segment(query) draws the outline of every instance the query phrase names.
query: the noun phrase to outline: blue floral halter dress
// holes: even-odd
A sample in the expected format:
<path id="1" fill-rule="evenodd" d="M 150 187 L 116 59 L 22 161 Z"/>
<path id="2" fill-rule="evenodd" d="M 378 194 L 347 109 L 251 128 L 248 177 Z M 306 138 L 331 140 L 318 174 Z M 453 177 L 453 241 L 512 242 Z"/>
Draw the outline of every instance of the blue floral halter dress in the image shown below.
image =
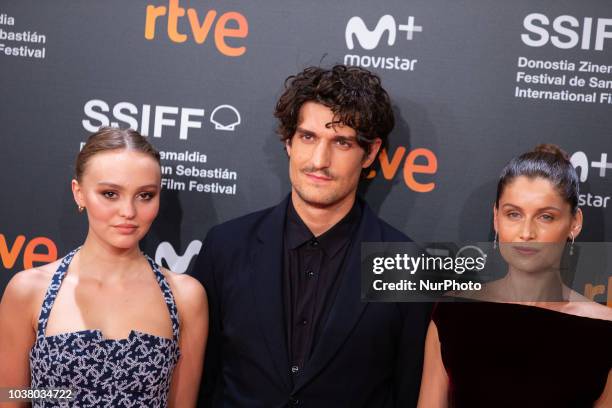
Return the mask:
<path id="1" fill-rule="evenodd" d="M 158 266 L 152 259 L 146 257 L 155 275 L 170 313 L 173 333 L 173 338 L 169 339 L 132 330 L 126 339 L 104 339 L 100 330 L 95 329 L 45 336 L 48 319 L 56 297 L 76 249 L 65 257 L 54 274 L 45 296 L 38 322 L 37 338 L 30 352 L 31 389 L 72 389 L 72 399 L 59 399 L 33 400 L 33 407 L 166 407 L 173 371 L 180 355 L 178 343 L 179 337 L 179 321 L 177 309 L 170 287 Z"/>

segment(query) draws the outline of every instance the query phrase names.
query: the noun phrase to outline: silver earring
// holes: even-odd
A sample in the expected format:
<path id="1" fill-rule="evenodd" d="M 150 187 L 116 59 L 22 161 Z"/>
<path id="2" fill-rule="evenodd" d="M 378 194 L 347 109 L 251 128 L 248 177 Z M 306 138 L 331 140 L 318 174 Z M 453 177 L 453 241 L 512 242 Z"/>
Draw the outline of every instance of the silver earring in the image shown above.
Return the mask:
<path id="1" fill-rule="evenodd" d="M 571 240 L 570 248 L 569 250 L 569 254 L 571 257 L 574 253 L 574 242 L 575 238 L 573 232 L 570 232 Z"/>
<path id="2" fill-rule="evenodd" d="M 497 249 L 498 234 L 496 231 L 493 243 L 493 248 L 494 250 Z"/>

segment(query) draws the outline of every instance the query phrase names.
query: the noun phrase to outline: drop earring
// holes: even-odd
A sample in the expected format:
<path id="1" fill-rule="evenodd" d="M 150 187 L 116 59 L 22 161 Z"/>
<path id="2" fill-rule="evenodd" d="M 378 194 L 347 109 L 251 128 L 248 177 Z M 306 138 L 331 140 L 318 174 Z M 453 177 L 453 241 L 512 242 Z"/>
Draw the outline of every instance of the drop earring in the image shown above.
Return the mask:
<path id="1" fill-rule="evenodd" d="M 571 257 L 574 253 L 574 244 L 575 238 L 573 232 L 570 232 L 571 240 L 570 248 L 569 250 L 569 254 Z"/>
<path id="2" fill-rule="evenodd" d="M 78 205 L 78 212 L 81 213 L 82 213 L 85 207 Z"/>
<path id="3" fill-rule="evenodd" d="M 496 231 L 493 243 L 493 248 L 494 250 L 497 249 L 498 234 Z"/>

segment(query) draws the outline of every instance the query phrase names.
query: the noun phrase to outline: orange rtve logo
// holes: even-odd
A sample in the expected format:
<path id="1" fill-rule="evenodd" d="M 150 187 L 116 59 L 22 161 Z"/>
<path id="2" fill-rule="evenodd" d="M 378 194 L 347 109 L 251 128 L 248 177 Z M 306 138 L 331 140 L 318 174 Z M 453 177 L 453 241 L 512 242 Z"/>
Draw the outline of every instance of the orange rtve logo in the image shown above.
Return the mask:
<path id="1" fill-rule="evenodd" d="M 208 10 L 202 22 L 195 8 L 184 8 L 179 6 L 179 0 L 169 0 L 169 7 L 163 6 L 147 5 L 146 12 L 145 31 L 144 35 L 147 40 L 151 40 L 155 38 L 157 23 L 161 16 L 166 16 L 167 34 L 170 40 L 176 43 L 182 43 L 188 40 L 189 35 L 178 31 L 178 20 L 187 14 L 193 38 L 198 45 L 205 42 L 214 24 L 214 43 L 219 52 L 227 56 L 236 57 L 243 55 L 246 51 L 246 46 L 232 47 L 226 43 L 226 38 L 246 38 L 248 34 L 248 22 L 243 14 L 233 11 L 224 13 L 215 21 L 218 12 L 212 9 Z"/>
<path id="2" fill-rule="evenodd" d="M 590 298 L 588 299 L 594 300 L 596 295 L 605 295 L 606 291 L 606 285 L 603 284 L 595 285 L 587 283 L 585 286 L 585 297 Z M 612 308 L 612 276 L 608 278 L 607 287 L 607 301 L 606 305 Z"/>
<path id="3" fill-rule="evenodd" d="M 383 177 L 387 180 L 393 179 L 396 175 L 402 161 L 404 159 L 403 174 L 404 182 L 410 189 L 416 192 L 425 193 L 434 190 L 435 186 L 434 182 L 423 183 L 415 180 L 415 174 L 435 174 L 437 171 L 438 164 L 436 155 L 430 150 L 425 148 L 417 148 L 411 151 L 406 155 L 407 148 L 400 146 L 395 151 L 390 160 L 386 149 L 382 149 L 378 157 Z M 377 173 L 375 170 L 371 170 L 367 177 L 369 179 L 376 177 Z M 419 164 L 415 163 L 418 158 L 423 158 L 419 161 L 425 161 L 425 164 Z"/>
<path id="4" fill-rule="evenodd" d="M 35 263 L 48 263 L 57 260 L 57 248 L 54 242 L 50 239 L 46 237 L 35 237 L 28 241 L 24 235 L 18 235 L 15 239 L 12 245 L 8 245 L 6 237 L 0 233 L 0 260 L 4 268 L 9 269 L 14 267 L 19 256 L 23 253 L 23 269 L 28 269 L 33 267 Z M 41 248 L 40 253 L 37 249 Z"/>

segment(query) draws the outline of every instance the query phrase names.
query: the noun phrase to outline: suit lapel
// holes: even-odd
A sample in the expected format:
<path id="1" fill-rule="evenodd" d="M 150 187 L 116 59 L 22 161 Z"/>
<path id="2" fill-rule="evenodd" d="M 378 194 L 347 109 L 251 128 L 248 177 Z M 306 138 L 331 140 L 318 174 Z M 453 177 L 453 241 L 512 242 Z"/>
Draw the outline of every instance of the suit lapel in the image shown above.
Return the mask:
<path id="1" fill-rule="evenodd" d="M 314 349 L 312 354 L 303 371 L 297 376 L 293 392 L 297 391 L 305 385 L 321 371 L 342 345 L 359 319 L 368 303 L 361 301 L 361 279 L 360 264 L 361 242 L 381 242 L 381 231 L 376 217 L 365 203 L 363 209 L 363 215 L 357 232 L 352 239 L 351 246 L 346 261 L 341 283 L 326 323 L 317 344 Z"/>
<path id="2" fill-rule="evenodd" d="M 288 201 L 287 198 L 276 207 L 272 211 L 263 221 L 257 232 L 257 241 L 252 255 L 251 282 L 257 315 L 260 322 L 260 327 L 266 342 L 270 356 L 285 386 L 290 389 L 289 359 L 284 328 L 285 324 L 283 298 L 282 275 L 283 265 L 282 261 L 284 220 Z"/>

